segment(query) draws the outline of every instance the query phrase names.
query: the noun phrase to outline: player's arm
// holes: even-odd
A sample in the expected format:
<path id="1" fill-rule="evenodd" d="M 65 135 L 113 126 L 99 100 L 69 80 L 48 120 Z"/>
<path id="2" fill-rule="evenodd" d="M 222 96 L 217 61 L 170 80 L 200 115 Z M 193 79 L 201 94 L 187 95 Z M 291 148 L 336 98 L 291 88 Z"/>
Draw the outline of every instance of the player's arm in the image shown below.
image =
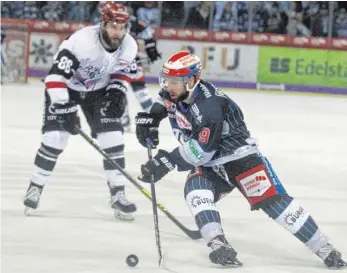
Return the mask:
<path id="1" fill-rule="evenodd" d="M 198 106 L 199 111 L 195 111 L 195 117 L 199 124 L 196 127 L 193 132 L 193 137 L 187 142 L 173 150 L 171 153 L 160 149 L 154 158 L 141 166 L 141 171 L 142 175 L 138 178 L 145 182 L 151 182 L 153 177 L 155 183 L 176 167 L 181 171 L 191 170 L 195 167 L 203 165 L 211 160 L 218 148 L 222 137 L 223 125 L 223 117 L 221 107 L 218 103 L 214 103 L 210 101 L 208 104 Z M 193 105 L 190 109 L 190 112 L 192 109 Z"/>
<path id="2" fill-rule="evenodd" d="M 67 89 L 67 85 L 72 76 L 74 75 L 80 63 L 74 51 L 74 46 L 73 35 L 69 39 L 64 41 L 61 45 L 58 52 L 55 56 L 53 64 L 48 74 L 45 79 L 46 89 L 50 97 L 52 104 L 56 103 L 60 104 L 64 104 L 69 102 L 69 97 Z"/>
<path id="3" fill-rule="evenodd" d="M 202 166 L 211 160 L 218 148 L 222 137 L 223 125 L 223 117 L 220 105 L 212 103 L 204 106 L 202 105 L 198 107 L 201 117 L 201 122 L 192 133 L 194 134 L 191 139 L 175 149 L 170 154 L 170 159 L 177 167 L 179 171 L 186 171 L 198 166 Z M 202 109 L 211 109 L 214 111 L 207 111 Z"/>
<path id="4" fill-rule="evenodd" d="M 139 143 L 145 147 L 147 147 L 147 142 L 145 141 L 149 138 L 152 142 L 155 148 L 159 143 L 158 128 L 161 120 L 167 117 L 167 111 L 164 105 L 164 99 L 161 90 L 158 97 L 150 109 L 149 113 L 143 112 L 139 112 L 135 118 L 136 124 L 136 135 Z"/>
<path id="5" fill-rule="evenodd" d="M 67 85 L 72 76 L 74 75 L 80 63 L 74 52 L 73 53 L 74 42 L 71 35 L 69 39 L 64 41 L 61 45 L 58 52 L 55 57 L 53 64 L 48 74 L 45 79 L 46 90 L 49 96 L 51 105 L 50 108 L 57 116 L 60 126 L 65 130 L 73 134 L 75 134 L 74 126 L 80 123 L 77 114 L 77 108 L 75 103 L 70 100 Z"/>

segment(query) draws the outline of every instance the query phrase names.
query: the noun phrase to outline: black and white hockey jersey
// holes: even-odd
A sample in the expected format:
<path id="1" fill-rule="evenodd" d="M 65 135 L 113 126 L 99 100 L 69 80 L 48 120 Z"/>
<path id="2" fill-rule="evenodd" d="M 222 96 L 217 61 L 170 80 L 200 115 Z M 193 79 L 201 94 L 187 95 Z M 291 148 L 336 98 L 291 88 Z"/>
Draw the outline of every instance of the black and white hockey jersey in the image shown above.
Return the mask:
<path id="1" fill-rule="evenodd" d="M 126 34 L 121 44 L 117 50 L 113 52 L 108 52 L 103 46 L 99 38 L 100 26 L 96 25 L 82 28 L 74 33 L 60 45 L 59 49 L 54 58 L 54 62 L 45 80 L 46 88 L 53 103 L 65 103 L 69 100 L 68 95 L 67 88 L 75 91 L 86 92 L 102 90 L 106 88 L 112 88 L 113 82 L 133 77 L 133 72 L 136 71 L 137 65 L 135 59 L 138 49 L 137 43 L 130 34 Z"/>

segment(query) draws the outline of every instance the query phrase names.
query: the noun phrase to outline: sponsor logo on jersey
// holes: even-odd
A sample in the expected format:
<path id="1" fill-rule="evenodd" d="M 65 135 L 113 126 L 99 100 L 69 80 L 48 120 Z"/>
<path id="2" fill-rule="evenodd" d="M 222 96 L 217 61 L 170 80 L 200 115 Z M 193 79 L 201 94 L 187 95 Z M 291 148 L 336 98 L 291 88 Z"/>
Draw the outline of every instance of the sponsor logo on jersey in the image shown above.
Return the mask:
<path id="1" fill-rule="evenodd" d="M 206 98 L 208 98 L 212 96 L 211 94 L 205 85 L 201 84 L 200 86 L 202 90 L 205 97 Z"/>
<path id="2" fill-rule="evenodd" d="M 195 102 L 194 105 L 193 103 L 191 110 L 192 108 L 194 115 L 195 113 L 196 120 L 201 123 L 202 119 L 202 115 L 201 115 L 199 110 Z"/>
<path id="3" fill-rule="evenodd" d="M 183 149 L 187 157 L 190 159 L 192 163 L 196 164 L 200 162 L 203 158 L 203 155 L 196 146 L 194 140 L 190 140 L 183 145 Z"/>

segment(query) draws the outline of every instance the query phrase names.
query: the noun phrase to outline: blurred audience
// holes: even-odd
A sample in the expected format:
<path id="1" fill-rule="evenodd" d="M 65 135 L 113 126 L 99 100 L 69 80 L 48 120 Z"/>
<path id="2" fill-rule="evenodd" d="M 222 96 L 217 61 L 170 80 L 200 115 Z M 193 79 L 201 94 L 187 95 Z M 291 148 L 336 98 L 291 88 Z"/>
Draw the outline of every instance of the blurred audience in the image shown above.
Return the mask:
<path id="1" fill-rule="evenodd" d="M 230 1 L 165 1 L 161 2 L 151 1 L 123 1 L 123 3 L 130 8 L 137 19 L 152 27 L 160 25 L 164 27 L 208 29 L 211 24 L 212 30 L 218 30 L 240 32 L 247 32 L 250 28 L 251 32 L 288 34 L 299 36 L 320 36 L 327 37 L 331 26 L 333 37 L 347 37 L 347 1 L 333 2 L 333 17 L 331 22 L 329 15 L 329 1 L 268 1 L 264 2 Z M 100 6 L 104 1 L 13 1 L 1 1 L 1 18 L 42 19 L 52 21 L 84 21 L 94 23 L 98 23 L 100 19 Z"/>
<path id="2" fill-rule="evenodd" d="M 91 6 L 87 3 L 89 2 L 82 1 L 78 1 L 77 4 L 76 4 L 73 6 L 68 14 L 67 19 L 69 21 L 89 21 L 89 20 L 91 16 Z"/>
<path id="3" fill-rule="evenodd" d="M 337 13 L 335 22 L 336 26 L 337 32 L 338 37 L 343 37 L 347 38 L 347 14 L 345 9 L 342 9 Z"/>
<path id="4" fill-rule="evenodd" d="M 26 19 L 42 19 L 42 15 L 41 10 L 40 8 L 36 6 L 36 2 L 34 1 L 27 1 L 23 2 L 18 2 L 17 7 L 16 5 L 15 15 L 17 18 Z"/>
<path id="5" fill-rule="evenodd" d="M 159 22 L 158 23 L 159 15 L 159 11 L 157 7 L 154 5 L 158 2 L 150 1 L 145 1 L 144 3 L 144 7 L 140 7 L 137 11 L 137 19 L 140 21 L 144 22 L 147 26 L 152 26 L 150 27 L 157 26 L 158 26 Z"/>
<path id="6" fill-rule="evenodd" d="M 185 28 L 204 29 L 208 29 L 210 16 L 210 9 L 212 8 L 213 2 L 207 1 L 202 1 L 199 5 L 195 7 L 191 7 L 188 14 L 187 19 L 184 25 Z"/>
<path id="7" fill-rule="evenodd" d="M 43 19 L 50 21 L 61 21 L 65 19 L 67 17 L 64 17 L 64 9 L 62 3 L 63 2 L 51 1 L 47 1 L 47 4 L 44 5 L 41 10 L 42 10 L 42 13 Z"/>
<path id="8" fill-rule="evenodd" d="M 214 18 L 213 28 L 215 29 L 229 31 L 238 31 L 238 30 L 237 12 L 233 9 L 233 2 L 226 2 L 224 6 L 222 11 L 220 12 L 216 6 L 216 15 Z"/>

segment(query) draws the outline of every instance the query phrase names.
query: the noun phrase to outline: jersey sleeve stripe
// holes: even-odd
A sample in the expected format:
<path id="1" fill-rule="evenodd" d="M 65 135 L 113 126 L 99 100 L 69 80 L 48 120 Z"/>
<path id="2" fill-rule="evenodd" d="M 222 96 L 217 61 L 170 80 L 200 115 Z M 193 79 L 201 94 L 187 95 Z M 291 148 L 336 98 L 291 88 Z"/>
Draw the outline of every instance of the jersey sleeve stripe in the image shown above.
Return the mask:
<path id="1" fill-rule="evenodd" d="M 63 82 L 46 82 L 46 87 L 47 89 L 56 88 L 67 88 L 67 84 Z"/>
<path id="2" fill-rule="evenodd" d="M 131 83 L 133 80 L 134 79 L 130 77 L 123 74 L 118 73 L 116 74 L 112 74 L 111 76 L 111 80 L 123 80 L 129 83 Z"/>

